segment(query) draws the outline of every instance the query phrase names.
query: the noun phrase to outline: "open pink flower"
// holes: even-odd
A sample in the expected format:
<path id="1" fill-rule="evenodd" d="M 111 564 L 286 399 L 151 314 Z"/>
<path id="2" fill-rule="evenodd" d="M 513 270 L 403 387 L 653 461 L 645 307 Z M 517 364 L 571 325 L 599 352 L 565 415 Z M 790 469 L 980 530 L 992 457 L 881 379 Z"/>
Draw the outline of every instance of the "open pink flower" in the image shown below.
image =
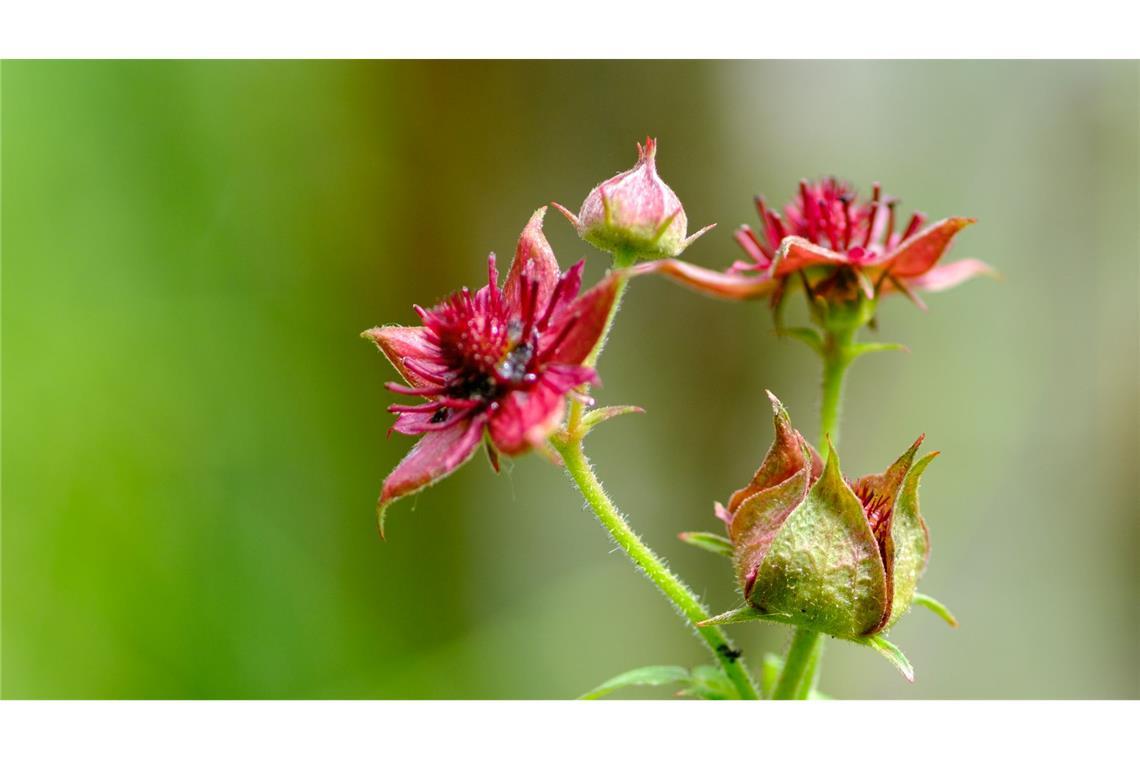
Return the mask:
<path id="1" fill-rule="evenodd" d="M 785 216 L 769 208 L 761 196 L 755 200 L 761 220 L 761 234 L 744 224 L 733 236 L 750 259 L 736 262 L 725 272 L 716 272 L 678 261 L 651 262 L 638 268 L 640 272 L 657 271 L 709 294 L 735 299 L 759 298 L 778 292 L 789 275 L 812 272 L 812 292 L 828 297 L 829 291 L 859 291 L 871 299 L 882 293 L 901 291 L 921 306 L 916 290 L 939 291 L 951 288 L 970 278 L 994 272 L 980 260 L 967 259 L 941 266 L 936 266 L 957 233 L 976 220 L 963 217 L 950 217 L 923 228 L 926 216 L 915 212 L 905 227 L 896 230 L 896 199 L 884 198 L 876 182 L 870 200 L 861 201 L 848 184 L 830 177 L 814 184 L 802 180 L 797 197 L 785 207 Z"/>
<path id="2" fill-rule="evenodd" d="M 493 464 L 499 452 L 514 456 L 542 444 L 561 422 L 567 394 L 580 385 L 598 380 L 593 369 L 582 364 L 600 339 L 617 290 L 617 280 L 613 275 L 579 296 L 584 260 L 563 274 L 541 229 L 546 207 L 537 209 L 524 229 L 503 288 L 499 288 L 494 253 L 488 260 L 488 284 L 472 294 L 466 287 L 430 310 L 414 307 L 424 323 L 421 327 L 384 326 L 366 331 L 363 335 L 375 342 L 407 384 L 387 383 L 391 392 L 421 397 L 419 404 L 393 404 L 388 410 L 398 415 L 393 430 L 422 437 L 384 482 L 377 510 L 382 534 L 385 508 L 393 502 L 444 477 L 466 462 L 486 436 Z"/>

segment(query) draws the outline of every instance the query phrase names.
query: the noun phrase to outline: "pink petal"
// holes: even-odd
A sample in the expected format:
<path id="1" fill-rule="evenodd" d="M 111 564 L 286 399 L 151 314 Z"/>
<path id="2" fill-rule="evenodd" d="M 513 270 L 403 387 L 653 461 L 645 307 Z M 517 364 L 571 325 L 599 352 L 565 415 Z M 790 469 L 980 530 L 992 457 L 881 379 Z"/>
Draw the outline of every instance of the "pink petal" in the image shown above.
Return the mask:
<path id="1" fill-rule="evenodd" d="M 967 280 L 983 275 L 994 277 L 998 276 L 997 272 L 982 261 L 975 259 L 964 259 L 934 268 L 922 275 L 908 279 L 907 284 L 916 289 L 932 292 L 938 292 L 952 288 Z"/>
<path id="2" fill-rule="evenodd" d="M 955 217 L 941 220 L 903 242 L 889 257 L 876 264 L 885 264 L 888 260 L 891 274 L 900 278 L 912 278 L 924 274 L 934 267 L 938 260 L 948 248 L 953 238 L 958 232 L 977 220 L 970 218 Z"/>
<path id="3" fill-rule="evenodd" d="M 547 209 L 543 206 L 535 211 L 520 236 L 514 257 L 503 288 L 505 297 L 516 313 L 521 306 L 522 285 L 524 277 L 538 282 L 537 314 L 541 315 L 545 310 L 551 294 L 560 276 L 560 269 L 552 249 L 542 230 L 543 220 Z"/>
<path id="4" fill-rule="evenodd" d="M 776 289 L 778 281 L 765 275 L 751 276 L 719 272 L 674 259 L 663 259 L 638 265 L 631 270 L 636 275 L 655 273 L 663 275 L 702 293 L 732 300 L 748 300 L 766 297 Z"/>
<path id="5" fill-rule="evenodd" d="M 807 267 L 819 264 L 849 264 L 848 258 L 844 255 L 814 244 L 804 238 L 791 236 L 784 238 L 769 270 L 770 276 L 781 277 Z"/>
<path id="6" fill-rule="evenodd" d="M 562 419 L 566 389 L 556 379 L 545 373 L 531 388 L 511 392 L 501 400 L 499 406 L 492 414 L 489 421 L 489 432 L 494 445 L 505 454 L 513 456 L 520 454 L 539 444 L 556 429 Z"/>
<path id="7" fill-rule="evenodd" d="M 480 415 L 448 429 L 427 433 L 419 440 L 385 480 L 378 506 L 378 525 L 382 537 L 386 509 L 391 503 L 436 482 L 452 472 L 468 460 L 476 449 L 482 437 L 486 419 Z"/>
<path id="8" fill-rule="evenodd" d="M 438 347 L 429 340 L 426 328 L 422 327 L 387 326 L 373 328 L 362 333 L 362 337 L 370 338 L 385 355 L 405 381 L 416 387 L 424 387 L 436 383 L 428 376 L 432 373 L 445 371 L 446 367 L 441 362 Z M 409 367 L 405 364 L 404 359 L 414 359 L 413 366 Z"/>
<path id="9" fill-rule="evenodd" d="M 601 338 L 621 280 L 617 274 L 611 274 L 566 307 L 548 330 L 544 332 L 539 348 L 540 354 L 549 354 L 543 358 L 550 362 L 573 365 L 581 364 L 592 351 Z"/>

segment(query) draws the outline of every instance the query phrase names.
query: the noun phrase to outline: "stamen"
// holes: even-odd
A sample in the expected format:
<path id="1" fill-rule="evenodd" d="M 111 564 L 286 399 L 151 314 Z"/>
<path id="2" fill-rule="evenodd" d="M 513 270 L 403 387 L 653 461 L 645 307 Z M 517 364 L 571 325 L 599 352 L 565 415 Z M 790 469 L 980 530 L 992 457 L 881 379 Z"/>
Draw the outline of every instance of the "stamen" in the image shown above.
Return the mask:
<path id="1" fill-rule="evenodd" d="M 849 196 L 843 195 L 840 200 L 843 208 L 844 228 L 844 250 L 850 249 L 853 224 L 851 216 L 851 200 Z"/>
<path id="2" fill-rule="evenodd" d="M 734 238 L 739 245 L 761 266 L 767 266 L 771 261 L 772 255 L 770 252 L 747 225 L 742 225 L 734 234 Z"/>
<path id="3" fill-rule="evenodd" d="M 926 220 L 926 215 L 920 212 L 916 212 L 912 216 L 907 226 L 900 239 L 900 243 L 911 237 Z"/>
<path id="4" fill-rule="evenodd" d="M 895 245 L 892 241 L 895 219 L 895 206 L 897 203 L 897 199 L 889 199 L 886 203 L 888 210 L 888 220 L 885 238 L 884 239 L 884 246 L 886 250 L 890 250 Z"/>
<path id="5" fill-rule="evenodd" d="M 551 295 L 544 313 L 537 326 L 537 330 L 541 332 L 546 330 L 548 326 L 556 305 L 560 298 L 566 282 L 568 273 L 561 276 L 556 283 Z"/>
<path id="6" fill-rule="evenodd" d="M 437 386 L 411 387 L 403 386 L 394 382 L 386 382 L 385 387 L 391 392 L 403 395 L 424 396 L 433 396 L 442 394 L 448 390 L 447 386 L 441 385 Z"/>

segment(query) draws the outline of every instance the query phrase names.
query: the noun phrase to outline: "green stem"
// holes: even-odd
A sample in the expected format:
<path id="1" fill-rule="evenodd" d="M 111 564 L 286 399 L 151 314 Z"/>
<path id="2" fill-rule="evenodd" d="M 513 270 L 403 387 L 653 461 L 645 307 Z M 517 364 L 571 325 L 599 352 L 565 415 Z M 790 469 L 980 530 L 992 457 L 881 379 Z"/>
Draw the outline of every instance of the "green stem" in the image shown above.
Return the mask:
<path id="1" fill-rule="evenodd" d="M 854 340 L 856 329 L 825 330 L 822 345 L 823 368 L 821 385 L 822 397 L 821 401 L 819 450 L 825 457 L 830 446 L 838 446 L 839 422 L 841 412 L 844 380 L 846 371 L 855 357 Z M 819 633 L 802 628 L 797 628 L 785 660 L 785 665 L 774 692 L 774 699 L 808 699 L 816 683 L 824 645 L 824 637 Z"/>
<path id="2" fill-rule="evenodd" d="M 804 628 L 797 628 L 785 659 L 785 663 L 773 694 L 773 700 L 800 700 L 807 699 L 814 686 L 814 680 L 822 654 L 823 638 L 821 634 Z"/>
<path id="3" fill-rule="evenodd" d="M 630 558 L 661 591 L 695 629 L 744 699 L 758 699 L 758 693 L 750 676 L 739 660 L 739 652 L 735 650 L 732 641 L 716 626 L 697 627 L 697 623 L 710 618 L 709 612 L 697 597 L 636 534 L 606 494 L 583 450 L 581 439 L 575 436 L 572 428 L 570 439 L 556 446 L 563 458 L 566 470 L 602 525 Z"/>

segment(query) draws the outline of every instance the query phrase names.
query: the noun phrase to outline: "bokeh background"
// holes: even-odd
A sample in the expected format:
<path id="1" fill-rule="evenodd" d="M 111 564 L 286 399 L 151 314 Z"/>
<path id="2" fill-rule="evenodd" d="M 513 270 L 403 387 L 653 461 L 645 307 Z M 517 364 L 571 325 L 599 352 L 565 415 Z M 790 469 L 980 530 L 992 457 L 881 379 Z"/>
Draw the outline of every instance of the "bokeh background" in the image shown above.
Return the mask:
<path id="1" fill-rule="evenodd" d="M 703 663 L 705 653 L 651 586 L 629 568 L 556 468 L 532 455 L 494 475 L 480 456 L 442 484 L 392 509 L 389 543 L 376 539 L 373 506 L 380 483 L 411 442 L 387 431 L 390 367 L 358 334 L 372 325 L 414 320 L 412 308 L 482 279 L 488 250 L 507 256 L 532 209 L 554 199 L 575 207 L 595 183 L 633 164 L 635 139 L 659 137 L 659 170 L 685 202 L 692 225 L 721 224 L 684 255 L 720 267 L 737 257 L 730 230 L 753 219 L 752 194 L 786 199 L 800 177 L 836 173 L 866 189 L 877 179 L 909 209 L 979 217 L 950 254 L 987 259 L 1006 275 L 929 297 L 927 314 L 898 298 L 882 306 L 880 334 L 914 351 L 863 358 L 850 374 L 842 461 L 851 476 L 882 468 L 922 431 L 943 455 L 924 478 L 923 505 L 935 542 L 924 587 L 961 617 L 956 632 L 923 611 L 909 616 L 891 634 L 918 669 L 910 686 L 873 652 L 837 642 L 829 647 L 821 687 L 838 698 L 1138 697 L 1138 260 L 1140 77 L 1136 63 L 309 62 L 6 62 L 2 68 L 3 354 L 2 695 L 11 698 L 570 698 L 635 665 Z M 588 441 L 604 482 L 635 525 L 719 611 L 736 603 L 727 563 L 675 540 L 682 529 L 716 529 L 710 506 L 748 479 L 772 438 L 763 388 L 775 390 L 810 437 L 816 432 L 817 363 L 802 345 L 777 340 L 762 306 L 711 302 L 664 281 L 636 281 L 602 362 L 601 403 L 640 403 L 649 413 L 608 423 Z M 547 231 L 564 266 L 586 256 L 591 280 L 607 263 L 554 214 Z M 786 629 L 758 624 L 732 630 L 751 662 L 787 641 Z M 664 687 L 628 696 L 669 696 Z"/>

